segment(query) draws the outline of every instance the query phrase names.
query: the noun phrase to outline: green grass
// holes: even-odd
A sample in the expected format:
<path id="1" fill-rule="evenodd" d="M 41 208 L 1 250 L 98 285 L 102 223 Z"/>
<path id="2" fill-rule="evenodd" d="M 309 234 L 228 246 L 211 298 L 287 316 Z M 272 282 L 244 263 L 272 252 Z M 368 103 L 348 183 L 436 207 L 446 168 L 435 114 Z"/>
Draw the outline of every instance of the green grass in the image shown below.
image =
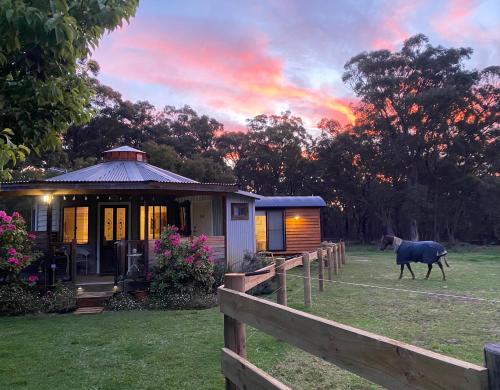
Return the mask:
<path id="1" fill-rule="evenodd" d="M 0 319 L 0 389 L 154 389 L 158 388 L 199 389 L 215 389 L 223 387 L 219 358 L 222 344 L 222 317 L 217 308 L 199 311 L 105 313 L 97 316 L 47 315 Z M 325 285 L 326 291 L 320 294 L 317 290 L 317 281 L 313 281 L 313 307 L 310 312 L 331 319 L 475 363 L 482 364 L 482 348 L 485 342 L 500 341 L 500 303 L 474 302 L 334 283 Z M 418 280 L 411 280 L 406 273 L 403 280 L 397 281 L 398 272 L 393 253 L 373 251 L 369 248 L 355 248 L 348 251 L 348 261 L 336 280 L 413 290 L 472 296 L 500 301 L 500 248 L 471 248 L 452 253 L 447 257 L 452 268 L 447 268 L 448 281 L 442 282 L 439 269 L 434 270 L 429 280 L 423 280 L 427 268 L 423 265 L 414 265 Z M 249 360 L 295 388 L 316 389 L 366 389 L 374 386 L 360 378 L 311 356 L 249 327 L 247 340 Z M 289 273 L 287 286 L 290 306 L 304 310 L 301 270 L 296 269 Z M 314 265 L 312 275 L 318 274 Z"/>

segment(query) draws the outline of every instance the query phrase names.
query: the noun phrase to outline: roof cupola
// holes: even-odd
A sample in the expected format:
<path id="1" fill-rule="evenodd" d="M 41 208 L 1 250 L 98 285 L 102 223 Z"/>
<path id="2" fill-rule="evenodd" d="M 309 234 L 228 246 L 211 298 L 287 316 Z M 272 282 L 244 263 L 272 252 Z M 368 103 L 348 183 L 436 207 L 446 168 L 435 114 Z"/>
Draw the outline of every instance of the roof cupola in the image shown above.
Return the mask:
<path id="1" fill-rule="evenodd" d="M 127 146 L 122 146 L 112 149 L 108 150 L 102 153 L 103 159 L 106 161 L 130 161 L 147 162 L 147 154 L 144 152 L 134 148 Z"/>

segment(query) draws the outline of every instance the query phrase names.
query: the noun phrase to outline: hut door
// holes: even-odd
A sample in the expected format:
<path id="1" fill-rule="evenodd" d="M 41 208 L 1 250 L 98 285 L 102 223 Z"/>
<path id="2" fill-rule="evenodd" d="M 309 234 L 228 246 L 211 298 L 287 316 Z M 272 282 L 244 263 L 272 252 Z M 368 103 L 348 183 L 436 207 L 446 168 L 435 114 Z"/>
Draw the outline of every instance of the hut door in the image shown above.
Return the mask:
<path id="1" fill-rule="evenodd" d="M 101 218 L 100 231 L 100 274 L 113 274 L 116 270 L 116 261 L 114 253 L 114 242 L 128 239 L 128 228 L 127 224 L 128 218 L 128 207 L 121 205 L 119 206 L 101 206 L 100 214 Z"/>
<path id="2" fill-rule="evenodd" d="M 268 249 L 271 251 L 279 251 L 284 250 L 284 239 L 283 218 L 283 214 L 282 210 L 271 210 L 267 212 L 267 221 L 268 243 Z"/>

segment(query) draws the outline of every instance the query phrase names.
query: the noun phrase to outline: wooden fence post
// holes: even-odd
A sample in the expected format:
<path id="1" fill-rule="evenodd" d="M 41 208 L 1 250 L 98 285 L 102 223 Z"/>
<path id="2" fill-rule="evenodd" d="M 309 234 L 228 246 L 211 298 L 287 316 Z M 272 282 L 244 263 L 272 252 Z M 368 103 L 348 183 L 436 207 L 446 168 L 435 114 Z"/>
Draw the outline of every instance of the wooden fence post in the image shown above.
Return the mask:
<path id="1" fill-rule="evenodd" d="M 328 279 L 329 281 L 333 281 L 333 270 L 334 266 L 333 257 L 333 250 L 331 246 L 330 245 L 327 249 L 327 253 L 328 271 Z"/>
<path id="2" fill-rule="evenodd" d="M 278 283 L 277 298 L 277 303 L 282 305 L 287 306 L 287 302 L 286 279 L 286 270 L 284 266 L 285 264 L 285 258 L 277 257 L 275 260 L 276 264 L 275 268 L 276 268 L 277 279 Z"/>
<path id="3" fill-rule="evenodd" d="M 335 244 L 334 249 L 334 274 L 337 275 L 339 271 L 340 262 L 339 259 L 339 244 Z"/>
<path id="4" fill-rule="evenodd" d="M 225 347 L 233 351 L 243 358 L 246 358 L 246 329 L 245 324 L 230 317 L 225 315 L 224 318 L 224 343 Z M 224 284 L 226 288 L 241 292 L 245 292 L 245 275 L 241 273 L 225 274 Z M 226 390 L 238 390 L 237 386 L 231 382 L 226 377 Z"/>
<path id="5" fill-rule="evenodd" d="M 311 307 L 312 303 L 311 290 L 311 286 L 310 263 L 310 258 L 309 253 L 305 253 L 302 255 L 303 269 L 304 291 L 304 299 L 305 307 Z"/>
<path id="6" fill-rule="evenodd" d="M 324 266 L 323 253 L 323 249 L 321 248 L 317 250 L 318 264 L 318 283 L 319 291 L 322 292 L 324 291 Z"/>
<path id="7" fill-rule="evenodd" d="M 489 385 L 488 390 L 500 390 L 500 343 L 491 343 L 485 345 L 484 349 L 485 359 L 485 365 L 488 369 L 488 377 Z"/>

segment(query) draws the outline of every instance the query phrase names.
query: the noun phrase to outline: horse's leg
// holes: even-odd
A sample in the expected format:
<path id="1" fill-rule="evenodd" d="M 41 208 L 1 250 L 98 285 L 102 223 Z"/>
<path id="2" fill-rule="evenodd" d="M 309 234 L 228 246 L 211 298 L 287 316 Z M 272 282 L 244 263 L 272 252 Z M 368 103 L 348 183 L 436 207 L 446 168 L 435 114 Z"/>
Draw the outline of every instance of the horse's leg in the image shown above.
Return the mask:
<path id="1" fill-rule="evenodd" d="M 404 268 L 404 264 L 401 264 L 400 269 L 400 274 L 399 279 L 402 279 Z"/>
<path id="2" fill-rule="evenodd" d="M 408 269 L 410 272 L 412 276 L 412 279 L 415 279 L 415 275 L 411 268 L 410 264 L 408 263 L 406 264 Z"/>
<path id="3" fill-rule="evenodd" d="M 432 264 L 428 264 L 428 270 L 427 272 L 426 279 L 428 279 L 432 269 Z"/>
<path id="4" fill-rule="evenodd" d="M 439 267 L 441 270 L 443 277 L 443 281 L 447 280 L 446 279 L 446 278 L 443 266 L 441 262 L 441 261 L 438 260 L 437 263 Z"/>

